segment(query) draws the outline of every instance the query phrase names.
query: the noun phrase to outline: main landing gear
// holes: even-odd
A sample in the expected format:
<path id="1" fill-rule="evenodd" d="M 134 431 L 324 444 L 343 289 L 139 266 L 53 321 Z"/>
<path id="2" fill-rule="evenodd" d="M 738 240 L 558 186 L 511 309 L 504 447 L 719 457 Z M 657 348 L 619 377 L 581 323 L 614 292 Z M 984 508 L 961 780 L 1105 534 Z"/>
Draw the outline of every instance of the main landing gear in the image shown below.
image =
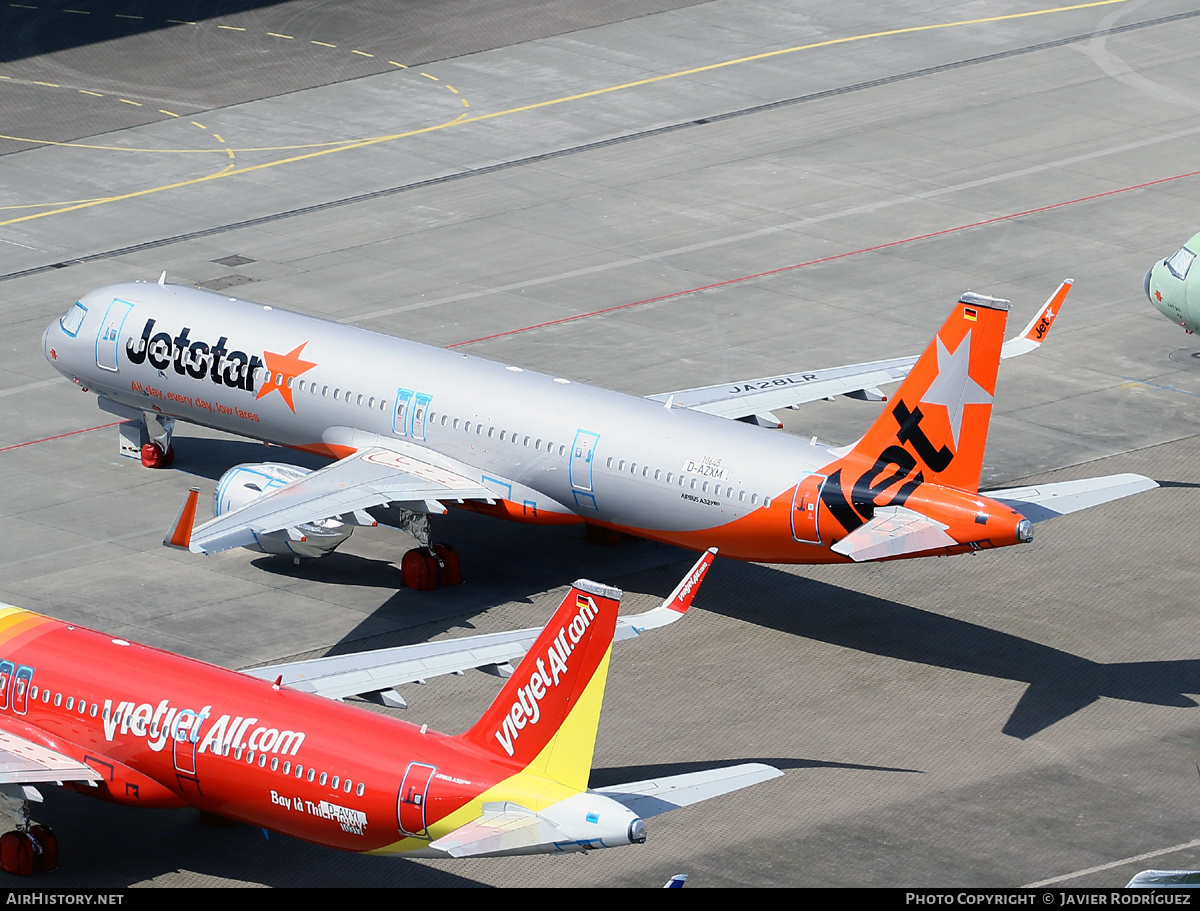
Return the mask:
<path id="1" fill-rule="evenodd" d="M 51 871 L 57 868 L 58 856 L 58 844 L 56 835 L 49 827 L 33 823 L 30 817 L 29 800 L 6 789 L 3 799 L 5 814 L 16 822 L 17 827 L 0 836 L 0 868 L 5 872 L 22 876 L 32 876 L 35 871 Z"/>
<path id="2" fill-rule="evenodd" d="M 57 868 L 58 852 L 57 837 L 49 827 L 35 824 L 27 828 L 10 831 L 0 837 L 0 868 L 5 872 L 22 876 L 32 876 L 35 871 L 52 871 Z"/>
<path id="3" fill-rule="evenodd" d="M 460 572 L 458 556 L 454 548 L 448 544 L 432 542 L 430 516 L 426 513 L 401 510 L 399 527 L 417 540 L 419 546 L 406 552 L 401 561 L 402 580 L 405 586 L 417 591 L 433 591 L 438 584 L 448 586 L 461 584 L 463 580 Z"/>
<path id="4" fill-rule="evenodd" d="M 451 545 L 436 542 L 431 548 L 423 547 L 414 548 L 405 553 L 401 563 L 402 578 L 405 586 L 418 591 L 433 591 L 437 585 L 456 585 L 462 582 L 457 553 Z"/>

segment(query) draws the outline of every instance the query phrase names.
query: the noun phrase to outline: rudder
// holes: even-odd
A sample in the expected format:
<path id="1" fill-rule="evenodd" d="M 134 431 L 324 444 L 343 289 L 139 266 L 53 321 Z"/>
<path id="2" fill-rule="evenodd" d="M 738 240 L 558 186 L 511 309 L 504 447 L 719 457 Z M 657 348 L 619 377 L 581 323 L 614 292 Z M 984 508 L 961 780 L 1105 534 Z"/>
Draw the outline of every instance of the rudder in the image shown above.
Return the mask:
<path id="1" fill-rule="evenodd" d="M 552 779 L 580 791 L 587 787 L 621 593 L 613 588 L 585 580 L 576 582 L 491 706 L 462 738 L 523 770 Z"/>
<path id="2" fill-rule="evenodd" d="M 921 474 L 924 481 L 977 493 L 979 485 L 1008 310 L 1011 306 L 1009 301 L 966 292 L 882 413 L 846 459 L 904 466 Z"/>

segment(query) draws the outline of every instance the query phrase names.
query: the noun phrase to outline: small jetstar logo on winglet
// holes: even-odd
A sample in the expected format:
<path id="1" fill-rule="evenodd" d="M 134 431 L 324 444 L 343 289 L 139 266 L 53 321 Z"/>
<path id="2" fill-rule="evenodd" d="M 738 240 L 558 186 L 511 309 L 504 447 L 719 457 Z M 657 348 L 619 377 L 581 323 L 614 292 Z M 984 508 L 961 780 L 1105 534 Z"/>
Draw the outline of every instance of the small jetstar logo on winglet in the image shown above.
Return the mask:
<path id="1" fill-rule="evenodd" d="M 294 414 L 295 410 L 291 385 L 298 376 L 318 365 L 316 362 L 309 362 L 301 359 L 300 355 L 308 342 L 306 341 L 286 354 L 280 354 L 264 351 L 264 357 L 269 374 L 264 380 L 256 396 L 256 400 L 262 398 L 276 389 Z"/>

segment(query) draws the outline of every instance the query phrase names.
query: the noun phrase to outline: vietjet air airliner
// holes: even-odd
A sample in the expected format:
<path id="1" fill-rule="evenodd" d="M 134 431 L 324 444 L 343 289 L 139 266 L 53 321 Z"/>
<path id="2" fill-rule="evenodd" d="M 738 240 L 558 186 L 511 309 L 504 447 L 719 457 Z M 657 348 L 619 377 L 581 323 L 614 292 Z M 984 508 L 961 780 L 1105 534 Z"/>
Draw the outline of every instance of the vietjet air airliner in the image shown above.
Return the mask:
<path id="1" fill-rule="evenodd" d="M 159 281 L 116 285 L 91 292 L 44 332 L 45 354 L 55 368 L 98 396 L 101 408 L 130 420 L 122 426 L 122 448 L 151 466 L 170 461 L 173 423 L 179 419 L 331 457 L 334 463 L 314 472 L 279 464 L 239 466 L 218 481 L 213 519 L 194 529 L 176 526 L 166 541 L 206 554 L 238 546 L 315 557 L 341 543 L 355 524 L 375 524 L 387 506 L 393 523 L 412 530 L 423 546 L 405 555 L 433 561 L 428 518 L 455 504 L 516 521 L 547 524 L 581 523 L 700 550 L 713 545 L 736 559 L 789 563 L 855 561 L 972 551 L 1029 541 L 1034 522 L 1153 487 L 1154 482 L 1134 474 L 980 494 L 979 480 L 1000 359 L 1038 348 L 1071 286 L 1065 281 L 1019 336 L 1003 342 L 1009 301 L 965 293 L 923 355 L 638 398 L 251 302 Z M 904 381 L 862 440 L 840 449 L 754 425 L 781 426 L 770 410 L 839 394 L 883 401 L 878 385 Z"/>
<path id="2" fill-rule="evenodd" d="M 261 668 L 242 674 L 0 604 L 0 792 L 17 828 L 0 840 L 5 869 L 32 873 L 37 848 L 53 848 L 53 833 L 30 824 L 28 801 L 42 799 L 35 786 L 48 781 L 119 804 L 149 807 L 188 807 L 352 852 L 450 857 L 567 852 L 639 843 L 646 839 L 645 818 L 781 775 L 768 765 L 749 764 L 589 790 L 588 781 L 612 642 L 676 621 L 687 609 L 714 556 L 708 551 L 658 609 L 618 619 L 620 591 L 594 582 L 576 581 L 545 629 L 485 635 Z M 394 684 L 485 666 L 511 677 L 476 725 L 453 737 L 338 701 L 356 693 L 397 703 Z M 515 673 L 509 663 L 524 655 Z"/>

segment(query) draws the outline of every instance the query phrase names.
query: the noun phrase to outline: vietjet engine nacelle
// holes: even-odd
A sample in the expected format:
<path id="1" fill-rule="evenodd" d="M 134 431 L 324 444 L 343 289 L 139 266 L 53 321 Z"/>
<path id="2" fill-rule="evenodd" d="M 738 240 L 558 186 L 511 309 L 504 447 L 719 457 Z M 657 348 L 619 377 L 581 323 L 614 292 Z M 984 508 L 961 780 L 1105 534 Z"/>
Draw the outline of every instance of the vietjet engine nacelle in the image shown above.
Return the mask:
<path id="1" fill-rule="evenodd" d="M 222 475 L 214 491 L 213 513 L 215 517 L 240 508 L 268 493 L 300 479 L 311 473 L 310 469 L 279 463 L 246 463 L 234 467 Z M 332 517 L 315 522 L 301 524 L 291 528 L 263 534 L 255 534 L 256 544 L 246 548 L 263 553 L 304 558 L 317 558 L 332 552 L 351 535 L 354 526 L 339 517 Z"/>

